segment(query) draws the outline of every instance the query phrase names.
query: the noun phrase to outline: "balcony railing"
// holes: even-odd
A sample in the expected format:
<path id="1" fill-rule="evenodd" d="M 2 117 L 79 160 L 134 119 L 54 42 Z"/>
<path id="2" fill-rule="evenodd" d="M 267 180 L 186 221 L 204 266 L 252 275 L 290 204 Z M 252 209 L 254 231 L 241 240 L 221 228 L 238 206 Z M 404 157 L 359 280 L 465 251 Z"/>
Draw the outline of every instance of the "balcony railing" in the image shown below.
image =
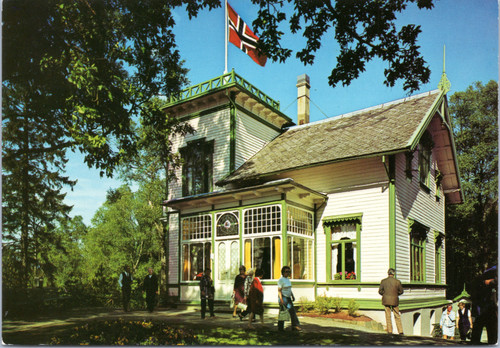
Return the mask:
<path id="1" fill-rule="evenodd" d="M 190 87 L 181 91 L 177 94 L 169 97 L 167 105 L 168 106 L 181 102 L 224 88 L 237 85 L 248 91 L 253 95 L 263 102 L 279 111 L 280 106 L 279 102 L 274 100 L 240 76 L 233 71 L 199 84 Z"/>

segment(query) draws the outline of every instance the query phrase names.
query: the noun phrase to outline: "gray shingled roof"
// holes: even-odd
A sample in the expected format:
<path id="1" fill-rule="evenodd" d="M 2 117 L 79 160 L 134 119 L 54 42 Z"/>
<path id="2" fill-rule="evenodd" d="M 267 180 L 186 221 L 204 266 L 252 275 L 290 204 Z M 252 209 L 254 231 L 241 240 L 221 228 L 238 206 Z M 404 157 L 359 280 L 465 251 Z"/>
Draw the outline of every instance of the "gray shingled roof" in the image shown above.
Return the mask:
<path id="1" fill-rule="evenodd" d="M 398 152 L 408 148 L 424 120 L 440 95 L 439 89 L 434 91 L 399 100 L 367 109 L 317 122 L 291 128 L 276 138 L 246 162 L 232 174 L 217 183 L 222 185 L 232 182 L 251 180 L 261 177 L 290 170 L 324 164 L 344 160 Z"/>

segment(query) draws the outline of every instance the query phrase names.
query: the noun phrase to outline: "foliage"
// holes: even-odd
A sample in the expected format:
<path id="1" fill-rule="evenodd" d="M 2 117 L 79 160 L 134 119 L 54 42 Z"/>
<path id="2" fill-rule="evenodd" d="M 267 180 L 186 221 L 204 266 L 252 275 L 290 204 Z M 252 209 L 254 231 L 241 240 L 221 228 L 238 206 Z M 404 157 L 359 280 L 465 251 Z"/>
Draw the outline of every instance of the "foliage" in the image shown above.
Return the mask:
<path id="1" fill-rule="evenodd" d="M 275 0 L 269 1 L 251 0 L 261 6 L 257 18 L 253 22 L 253 27 L 260 38 L 259 47 L 271 60 L 283 62 L 291 56 L 292 51 L 281 45 L 285 28 L 280 27 L 281 22 L 286 22 L 285 3 L 293 3 L 293 15 L 288 19 L 289 29 L 292 33 L 301 33 L 306 39 L 306 46 L 295 54 L 306 66 L 314 64 L 315 54 L 328 39 L 332 38 L 340 44 L 340 50 L 336 59 L 337 64 L 329 76 L 329 84 L 334 87 L 341 82 L 346 87 L 365 70 L 366 63 L 375 58 L 381 59 L 388 63 L 388 68 L 384 70 L 386 86 L 394 86 L 396 81 L 400 79 L 404 80 L 403 88 L 412 92 L 417 91 L 421 85 L 429 81 L 430 71 L 420 53 L 417 43 L 420 27 L 412 24 L 403 26 L 398 30 L 395 23 L 397 13 L 404 11 L 409 4 L 416 3 L 419 9 L 432 9 L 433 0 L 416 0 L 354 1 L 327 1 Z"/>
<path id="2" fill-rule="evenodd" d="M 450 99 L 450 113 L 452 117 L 455 140 L 462 187 L 465 199 L 463 204 L 447 206 L 447 217 L 446 222 L 447 230 L 451 232 L 446 235 L 447 267 L 448 298 L 452 298 L 462 292 L 465 283 L 474 279 L 478 272 L 482 272 L 487 264 L 497 264 L 498 252 L 498 85 L 494 80 L 484 85 L 478 81 L 465 91 L 453 94 Z"/>
<path id="3" fill-rule="evenodd" d="M 333 298 L 323 295 L 317 297 L 315 302 L 314 305 L 315 310 L 319 312 L 320 313 L 324 314 L 328 313 L 331 308 L 334 308 L 334 303 Z"/>
<path id="4" fill-rule="evenodd" d="M 93 321 L 81 326 L 75 327 L 71 335 L 63 337 L 56 336 L 52 338 L 50 344 L 55 345 L 158 345 L 199 345 L 198 337 L 190 330 L 180 328 L 173 328 L 161 321 L 125 321 L 121 319 L 114 321 Z"/>
<path id="5" fill-rule="evenodd" d="M 334 297 L 332 301 L 333 303 L 333 307 L 335 312 L 338 313 L 341 311 L 342 307 L 342 298 L 338 297 Z"/>
<path id="6" fill-rule="evenodd" d="M 352 272 L 346 272 L 345 275 L 345 280 L 355 280 L 356 278 L 356 274 L 353 270 Z M 342 280 L 343 272 L 339 272 L 334 275 L 334 280 Z"/>
<path id="7" fill-rule="evenodd" d="M 96 292 L 104 295 L 110 301 L 120 297 L 118 282 L 119 275 L 123 270 L 124 266 L 128 265 L 131 269 L 134 279 L 132 286 L 133 294 L 147 272 L 147 268 L 151 267 L 157 272 L 159 268 L 159 254 L 160 242 L 155 234 L 151 230 L 151 223 L 158 221 L 161 214 L 161 208 L 152 218 L 148 201 L 141 190 L 134 194 L 128 186 L 122 186 L 118 190 L 109 192 L 107 201 L 100 207 L 92 220 L 93 227 L 89 231 L 84 240 L 84 247 L 83 251 L 84 261 L 82 265 L 84 276 L 84 282 Z"/>
<path id="8" fill-rule="evenodd" d="M 306 297 L 301 297 L 300 300 L 299 304 L 300 302 L 299 311 L 302 312 L 309 312 L 314 309 L 314 302 L 309 301 Z"/>
<path id="9" fill-rule="evenodd" d="M 349 302 L 347 307 L 348 313 L 351 316 L 355 316 L 356 313 L 360 306 L 356 301 L 355 299 L 351 299 Z"/>

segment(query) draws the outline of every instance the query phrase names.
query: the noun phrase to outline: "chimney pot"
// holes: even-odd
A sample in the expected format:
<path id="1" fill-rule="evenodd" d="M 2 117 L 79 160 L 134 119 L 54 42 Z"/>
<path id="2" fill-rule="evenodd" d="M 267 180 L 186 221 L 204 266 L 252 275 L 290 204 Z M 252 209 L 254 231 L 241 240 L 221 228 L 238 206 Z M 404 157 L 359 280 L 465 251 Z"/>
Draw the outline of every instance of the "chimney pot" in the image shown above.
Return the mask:
<path id="1" fill-rule="evenodd" d="M 300 125 L 304 124 L 309 123 L 310 115 L 310 80 L 308 74 L 303 74 L 298 76 L 297 81 L 297 85 L 296 85 L 298 93 L 297 102 L 297 106 L 298 114 L 297 112 L 298 124 Z"/>

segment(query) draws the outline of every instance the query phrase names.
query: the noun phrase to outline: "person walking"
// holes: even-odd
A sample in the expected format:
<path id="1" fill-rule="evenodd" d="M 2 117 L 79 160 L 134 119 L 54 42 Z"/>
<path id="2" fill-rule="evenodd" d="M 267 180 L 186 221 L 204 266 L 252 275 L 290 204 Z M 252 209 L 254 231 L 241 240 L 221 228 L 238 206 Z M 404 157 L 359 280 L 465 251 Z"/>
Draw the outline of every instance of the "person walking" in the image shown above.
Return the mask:
<path id="1" fill-rule="evenodd" d="M 264 323 L 264 319 L 263 312 L 264 314 L 263 303 L 263 299 L 264 295 L 263 292 L 263 288 L 260 279 L 264 276 L 264 271 L 261 269 L 257 269 L 251 286 L 249 291 L 248 302 L 248 310 L 250 314 L 248 325 L 248 329 L 253 329 L 252 322 L 257 314 L 260 316 L 262 325 Z"/>
<path id="2" fill-rule="evenodd" d="M 458 319 L 456 323 L 456 328 L 459 330 L 460 336 L 461 341 L 466 341 L 467 335 L 468 337 L 469 332 L 473 327 L 473 326 L 470 309 L 466 308 L 466 301 L 462 299 L 459 303 L 458 306 L 459 306 L 458 313 Z"/>
<path id="3" fill-rule="evenodd" d="M 292 328 L 293 331 L 301 331 L 300 323 L 295 310 L 293 303 L 295 300 L 292 290 L 292 286 L 291 282 L 289 278 L 291 274 L 291 268 L 288 266 L 284 266 L 281 270 L 282 277 L 278 281 L 278 295 L 279 303 L 280 307 L 284 307 L 289 311 Z M 284 328 L 284 321 L 278 321 L 278 330 L 283 332 Z"/>
<path id="4" fill-rule="evenodd" d="M 246 270 L 245 266 L 241 265 L 239 269 L 239 273 L 235 278 L 233 289 L 234 307 L 233 314 L 233 318 L 235 318 L 237 313 L 238 304 L 240 303 L 244 303 L 245 294 L 244 292 L 246 273 L 245 275 Z"/>
<path id="5" fill-rule="evenodd" d="M 254 277 L 254 271 L 250 268 L 247 272 L 244 285 L 244 303 L 248 305 L 248 299 L 249 293 Z M 246 309 L 238 314 L 241 322 L 245 316 L 249 313 L 249 309 L 247 305 L 247 309 Z"/>
<path id="6" fill-rule="evenodd" d="M 122 291 L 122 299 L 124 311 L 126 312 L 130 311 L 129 302 L 130 302 L 131 286 L 133 280 L 132 275 L 131 275 L 129 266 L 125 266 L 124 271 L 120 274 L 118 282 L 120 287 Z"/>
<path id="7" fill-rule="evenodd" d="M 443 337 L 445 339 L 450 338 L 448 339 L 454 340 L 456 322 L 456 318 L 455 313 L 452 309 L 452 305 L 450 302 L 442 313 L 442 315 L 440 321 L 440 327 L 442 331 Z"/>
<path id="8" fill-rule="evenodd" d="M 399 334 L 403 336 L 403 329 L 401 319 L 401 315 L 399 309 L 399 296 L 404 293 L 404 291 L 401 282 L 395 278 L 395 270 L 392 268 L 388 268 L 388 277 L 382 280 L 379 287 L 379 294 L 382 295 L 382 303 L 385 307 L 385 311 L 387 330 L 388 333 L 392 334 L 393 330 L 392 323 L 391 312 L 394 313 L 395 320 L 397 329 Z"/>
<path id="9" fill-rule="evenodd" d="M 156 295 L 158 295 L 158 278 L 154 273 L 151 267 L 148 270 L 148 275 L 144 278 L 143 285 L 143 292 L 146 291 L 146 298 L 147 308 L 150 313 L 153 312 L 156 302 Z"/>
<path id="10" fill-rule="evenodd" d="M 215 289 L 213 284 L 213 280 L 211 278 L 211 270 L 207 268 L 204 272 L 202 277 L 200 280 L 200 286 L 201 308 L 201 319 L 205 319 L 207 301 L 208 299 L 208 305 L 211 318 L 215 318 L 214 309 L 214 297 Z"/>

